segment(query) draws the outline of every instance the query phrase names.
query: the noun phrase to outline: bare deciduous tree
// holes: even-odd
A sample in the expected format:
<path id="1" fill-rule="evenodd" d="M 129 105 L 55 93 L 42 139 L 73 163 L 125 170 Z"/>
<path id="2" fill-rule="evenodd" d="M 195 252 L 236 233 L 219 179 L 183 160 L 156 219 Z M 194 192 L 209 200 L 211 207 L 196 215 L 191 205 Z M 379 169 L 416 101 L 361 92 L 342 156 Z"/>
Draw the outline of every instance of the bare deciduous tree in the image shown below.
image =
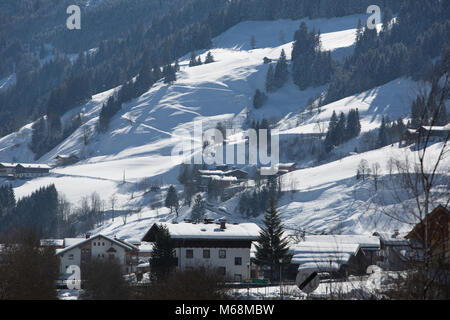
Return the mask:
<path id="1" fill-rule="evenodd" d="M 377 201 L 381 204 L 379 208 L 382 213 L 395 220 L 413 227 L 422 222 L 424 232 L 423 239 L 419 240 L 423 250 L 423 261 L 415 261 L 414 269 L 420 273 L 423 281 L 415 285 L 420 285 L 419 291 L 422 299 L 430 298 L 430 290 L 434 285 L 435 279 L 429 276 L 433 261 L 431 249 L 431 240 L 433 239 L 435 230 L 426 217 L 434 208 L 440 205 L 448 208 L 450 200 L 450 183 L 448 162 L 445 161 L 449 151 L 448 147 L 449 133 L 441 137 L 440 141 L 434 141 L 431 128 L 435 127 L 438 118 L 448 99 L 449 91 L 449 71 L 447 62 L 447 69 L 433 80 L 430 90 L 423 89 L 415 103 L 420 103 L 423 111 L 421 122 L 425 127 L 417 131 L 414 145 L 406 150 L 404 158 L 391 158 L 388 163 L 388 177 L 382 187 L 388 191 L 388 200 L 383 192 L 378 194 Z"/>
<path id="2" fill-rule="evenodd" d="M 378 189 L 378 185 L 380 172 L 381 167 L 379 163 L 377 162 L 373 164 L 372 165 L 372 179 L 373 177 L 375 191 L 379 190 Z"/>
<path id="3" fill-rule="evenodd" d="M 369 166 L 368 160 L 362 159 L 359 164 L 358 169 L 359 174 L 361 178 L 365 181 L 365 178 L 370 174 L 371 170 Z"/>
<path id="4" fill-rule="evenodd" d="M 114 222 L 115 214 L 115 206 L 117 201 L 117 197 L 114 193 L 110 198 L 110 200 L 109 198 L 111 206 L 112 214 L 111 212 L 112 217 L 112 221 Z"/>

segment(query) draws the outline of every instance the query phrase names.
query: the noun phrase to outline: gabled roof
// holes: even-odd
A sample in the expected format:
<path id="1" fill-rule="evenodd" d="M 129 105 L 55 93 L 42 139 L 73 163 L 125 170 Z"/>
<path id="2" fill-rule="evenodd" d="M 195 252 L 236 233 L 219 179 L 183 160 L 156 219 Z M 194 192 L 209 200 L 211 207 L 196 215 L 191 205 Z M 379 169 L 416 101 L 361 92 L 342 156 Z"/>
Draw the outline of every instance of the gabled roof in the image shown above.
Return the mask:
<path id="1" fill-rule="evenodd" d="M 80 239 L 81 241 L 75 243 L 60 250 L 58 250 L 56 254 L 59 255 L 71 250 L 77 247 L 85 244 L 95 239 L 100 238 L 104 238 L 105 240 L 113 242 L 113 243 L 126 249 L 126 250 L 130 250 L 137 249 L 136 247 L 130 244 L 127 244 L 116 239 L 113 239 L 104 235 L 100 234 L 99 234 L 86 239 Z"/>

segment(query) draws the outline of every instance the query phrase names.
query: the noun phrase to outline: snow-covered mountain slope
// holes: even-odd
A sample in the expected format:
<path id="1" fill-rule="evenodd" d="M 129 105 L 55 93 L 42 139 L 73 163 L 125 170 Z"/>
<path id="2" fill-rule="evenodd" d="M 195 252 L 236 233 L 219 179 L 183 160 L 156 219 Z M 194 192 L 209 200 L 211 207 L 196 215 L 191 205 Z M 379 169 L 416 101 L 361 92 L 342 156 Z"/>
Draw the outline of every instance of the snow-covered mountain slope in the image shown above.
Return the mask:
<path id="1" fill-rule="evenodd" d="M 176 184 L 182 157 L 172 157 L 172 148 L 185 138 L 177 135 L 177 128 L 193 132 L 194 121 L 203 120 L 203 129 L 215 127 L 218 122 L 227 122 L 240 129 L 249 111 L 249 118 L 259 120 L 264 117 L 277 124 L 282 133 L 314 133 L 317 123 L 327 124 L 332 113 L 358 108 L 361 115 L 362 132 L 366 132 L 379 126 L 382 114 L 396 120 L 398 116 L 406 117 L 409 113 L 410 103 L 417 85 L 411 80 L 399 79 L 385 85 L 323 107 L 321 114 L 309 115 L 306 110 L 307 102 L 324 92 L 325 87 L 311 88 L 301 92 L 291 81 L 270 96 L 263 108 L 256 110 L 251 106 L 255 89 L 264 89 L 268 66 L 263 63 L 264 56 L 276 60 L 283 48 L 290 59 L 292 42 L 281 43 L 280 30 L 290 40 L 301 21 L 243 22 L 213 40 L 214 47 L 211 51 L 216 61 L 211 64 L 188 68 L 188 55 L 180 60 L 181 69 L 174 84 L 157 83 L 147 93 L 125 105 L 110 123 L 110 130 L 104 134 L 98 134 L 95 129 L 102 104 L 114 93 L 115 88 L 99 94 L 89 102 L 65 115 L 63 121 L 78 113 L 83 114 L 83 125 L 68 138 L 39 160 L 50 164 L 58 154 L 69 154 L 76 152 L 83 160 L 72 166 L 53 169 L 51 176 L 32 180 L 13 182 L 17 198 L 25 196 L 41 186 L 54 183 L 58 191 L 65 195 L 74 205 L 78 205 L 81 198 L 97 191 L 106 203 L 113 195 L 117 198 L 116 209 L 124 210 L 142 207 L 142 212 L 129 217 L 125 226 L 120 218 L 108 222 L 95 231 L 129 237 L 138 237 L 154 221 L 169 221 L 175 217 L 168 209 L 150 210 L 149 204 L 153 196 L 136 190 L 136 182 L 145 177 L 164 181 L 163 193 L 168 184 Z M 285 195 L 280 204 L 280 210 L 287 224 L 306 227 L 312 230 L 336 230 L 338 221 L 342 232 L 371 232 L 374 226 L 364 215 L 364 204 L 368 205 L 369 195 L 363 184 L 356 184 L 353 177 L 361 157 L 384 164 L 392 151 L 408 152 L 395 146 L 346 158 L 316 167 L 301 170 L 284 177 L 283 191 L 297 191 Z M 355 40 L 355 27 L 359 18 L 364 20 L 365 16 L 351 16 L 343 18 L 304 20 L 310 26 L 322 31 L 322 47 L 340 56 L 350 54 Z M 0 161 L 32 161 L 33 155 L 27 146 L 31 138 L 31 123 L 17 132 L 0 139 Z M 223 204 L 229 213 L 228 220 L 245 221 L 236 210 L 237 197 Z M 180 212 L 180 219 L 189 215 L 189 208 L 183 207 Z M 257 49 L 250 49 L 250 39 L 254 35 Z M 86 146 L 83 137 L 86 132 L 91 132 L 89 142 Z M 208 211 L 212 217 L 220 217 L 225 214 Z M 207 51 L 201 53 L 203 61 Z"/>
<path id="2" fill-rule="evenodd" d="M 408 147 L 400 148 L 398 144 L 351 156 L 316 167 L 294 171 L 283 176 L 282 180 L 283 190 L 291 193 L 283 199 L 280 207 L 285 225 L 293 227 L 301 227 L 313 231 L 330 231 L 348 233 L 364 233 L 382 230 L 390 230 L 399 229 L 405 232 L 410 231 L 411 225 L 400 223 L 388 217 L 381 212 L 380 208 L 388 203 L 379 202 L 380 198 L 376 193 L 372 179 L 361 181 L 356 180 L 356 171 L 361 160 L 366 160 L 370 167 L 377 162 L 380 166 L 379 170 L 380 180 L 389 173 L 388 162 L 391 159 L 403 160 L 407 158 L 412 162 L 417 153 Z M 426 163 L 435 163 L 437 156 L 442 148 L 442 142 L 431 145 L 427 153 Z M 442 174 L 446 167 L 447 174 L 450 167 L 450 160 L 447 156 L 442 163 L 438 172 Z M 411 221 L 412 225 L 418 221 Z M 442 199 L 445 203 L 448 199 Z"/>
<path id="3" fill-rule="evenodd" d="M 409 118 L 410 114 L 410 105 L 417 95 L 419 91 L 419 84 L 411 80 L 402 78 L 368 91 L 345 98 L 322 107 L 318 115 L 316 111 L 311 115 L 310 111 L 306 110 L 293 117 L 288 120 L 281 123 L 279 129 L 285 134 L 298 134 L 319 133 L 319 129 L 327 128 L 328 124 L 334 110 L 338 116 L 342 111 L 345 115 L 352 109 L 358 108 L 360 114 L 361 128 L 363 133 L 379 128 L 381 123 L 382 117 L 388 117 L 392 120 L 396 120 L 401 117 L 404 120 Z"/>

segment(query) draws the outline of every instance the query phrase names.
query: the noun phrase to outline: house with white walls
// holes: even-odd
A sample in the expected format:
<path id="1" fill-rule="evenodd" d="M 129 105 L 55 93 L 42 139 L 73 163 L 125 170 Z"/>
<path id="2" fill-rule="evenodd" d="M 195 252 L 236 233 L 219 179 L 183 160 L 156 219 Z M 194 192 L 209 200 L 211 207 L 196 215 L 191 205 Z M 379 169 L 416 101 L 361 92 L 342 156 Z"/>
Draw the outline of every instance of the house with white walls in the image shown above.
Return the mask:
<path id="1" fill-rule="evenodd" d="M 148 231 L 141 241 L 150 242 L 154 242 L 159 228 L 164 225 L 167 228 L 175 245 L 175 256 L 178 270 L 183 271 L 200 267 L 204 267 L 218 270 L 219 274 L 229 281 L 240 282 L 250 278 L 250 250 L 252 242 L 259 237 L 260 227 L 253 223 L 232 224 L 222 220 L 216 223 L 206 220 L 204 223 L 192 223 L 188 222 L 178 223 L 155 223 Z"/>
<path id="2" fill-rule="evenodd" d="M 126 274 L 134 272 L 138 263 L 138 253 L 139 249 L 134 245 L 121 240 L 111 238 L 104 235 L 99 234 L 92 237 L 88 235 L 84 238 L 64 239 L 64 248 L 56 248 L 56 254 L 60 262 L 60 273 L 65 274 L 70 266 L 74 265 L 80 267 L 82 271 L 84 266 L 95 259 L 110 261 L 114 260 L 120 263 L 123 269 L 123 273 Z"/>

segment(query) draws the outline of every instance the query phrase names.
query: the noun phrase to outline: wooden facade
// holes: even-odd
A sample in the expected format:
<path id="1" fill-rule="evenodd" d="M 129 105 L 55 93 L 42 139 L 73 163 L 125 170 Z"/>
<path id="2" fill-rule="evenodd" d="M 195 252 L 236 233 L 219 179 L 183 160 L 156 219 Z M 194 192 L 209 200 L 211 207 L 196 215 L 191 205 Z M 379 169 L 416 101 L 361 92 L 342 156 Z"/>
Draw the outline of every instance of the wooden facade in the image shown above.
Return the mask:
<path id="1" fill-rule="evenodd" d="M 414 240 L 424 245 L 426 240 L 425 231 L 425 225 L 428 224 L 428 241 L 433 265 L 440 268 L 450 268 L 450 211 L 441 205 L 439 205 L 421 222 L 415 226 L 413 230 L 405 237 L 408 239 Z"/>

